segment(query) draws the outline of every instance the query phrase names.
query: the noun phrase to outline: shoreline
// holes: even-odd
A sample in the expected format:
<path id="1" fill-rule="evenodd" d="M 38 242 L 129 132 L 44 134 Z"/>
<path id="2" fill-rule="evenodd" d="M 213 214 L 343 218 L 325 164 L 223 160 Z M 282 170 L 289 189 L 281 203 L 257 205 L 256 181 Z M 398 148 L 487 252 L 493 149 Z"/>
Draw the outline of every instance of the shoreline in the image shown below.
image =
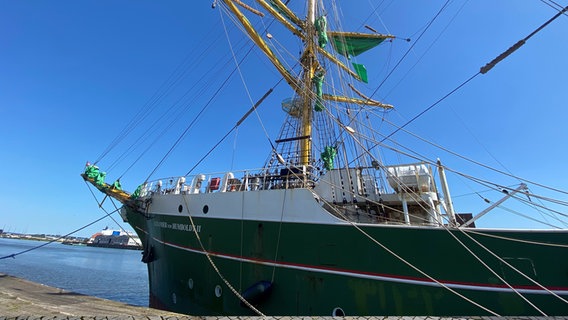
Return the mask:
<path id="1" fill-rule="evenodd" d="M 189 319 L 189 316 L 146 307 L 130 305 L 120 302 L 90 296 L 33 282 L 0 272 L 0 317 L 43 316 L 69 317 L 74 316 L 119 316 L 175 318 L 182 318 Z"/>
<path id="2" fill-rule="evenodd" d="M 49 319 L 53 320 L 62 319 L 68 320 L 75 319 L 144 319 L 148 320 L 153 319 L 181 320 L 198 319 L 223 320 L 234 319 L 266 319 L 261 317 L 249 316 L 190 316 L 146 307 L 130 305 L 120 302 L 90 296 L 37 283 L 3 273 L 0 273 L 0 320 L 15 319 Z M 498 317 L 466 316 L 462 317 L 398 316 L 334 317 L 290 316 L 266 317 L 270 319 L 279 319 L 283 320 L 302 319 L 310 320 L 321 319 L 355 319 L 410 320 L 474 319 L 478 320 L 513 319 L 535 320 L 540 319 L 568 319 L 568 317 Z"/>

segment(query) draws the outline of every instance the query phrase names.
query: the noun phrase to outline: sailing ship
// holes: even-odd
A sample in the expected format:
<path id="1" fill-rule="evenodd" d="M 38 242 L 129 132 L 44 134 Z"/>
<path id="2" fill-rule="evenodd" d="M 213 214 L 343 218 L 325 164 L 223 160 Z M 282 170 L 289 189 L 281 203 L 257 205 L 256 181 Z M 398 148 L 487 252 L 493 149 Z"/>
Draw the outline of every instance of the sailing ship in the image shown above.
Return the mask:
<path id="1" fill-rule="evenodd" d="M 375 32 L 361 33 L 331 30 L 320 1 L 308 0 L 306 18 L 299 16 L 280 0 L 258 0 L 259 10 L 237 0 L 223 0 L 216 4 L 229 12 L 295 93 L 281 102 L 286 119 L 276 140 L 271 141 L 268 159 L 261 168 L 212 173 L 192 173 L 165 179 L 146 180 L 132 193 L 123 191 L 119 183 L 109 184 L 104 181 L 106 174 L 94 164 L 88 164 L 82 176 L 104 194 L 121 202 L 120 214 L 134 229 L 143 244 L 142 260 L 148 267 L 150 307 L 195 315 L 311 315 L 331 316 L 380 315 L 426 315 L 449 316 L 478 315 L 562 315 L 568 312 L 568 230 L 476 229 L 477 220 L 506 200 L 542 199 L 530 192 L 525 183 L 512 187 L 494 186 L 503 196 L 479 214 L 459 213 L 454 207 L 446 177 L 447 167 L 439 160 L 424 159 L 404 150 L 416 160 L 398 164 L 385 164 L 378 150 L 388 138 L 376 131 L 375 117 L 384 122 L 384 111 L 393 107 L 357 90 L 357 83 L 367 81 L 366 69 L 363 64 L 349 63 L 349 59 L 395 37 Z M 302 50 L 296 67 L 284 64 L 270 42 L 271 35 L 260 35 L 249 18 L 268 14 L 301 40 Z M 264 96 L 237 123 L 236 128 L 263 103 Z M 492 184 L 480 180 L 486 187 Z"/>

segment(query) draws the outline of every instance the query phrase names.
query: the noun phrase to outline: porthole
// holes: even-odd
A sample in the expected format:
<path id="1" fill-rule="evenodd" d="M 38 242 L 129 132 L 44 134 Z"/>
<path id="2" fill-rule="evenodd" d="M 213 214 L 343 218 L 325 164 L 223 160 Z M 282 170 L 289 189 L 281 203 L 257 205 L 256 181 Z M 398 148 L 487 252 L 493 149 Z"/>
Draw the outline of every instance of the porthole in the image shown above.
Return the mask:
<path id="1" fill-rule="evenodd" d="M 333 317 L 344 317 L 345 315 L 345 314 L 342 308 L 338 307 L 337 307 L 333 309 L 332 314 Z"/>
<path id="2" fill-rule="evenodd" d="M 192 278 L 191 277 L 188 281 L 188 287 L 189 289 L 193 289 L 194 283 Z"/>
<path id="3" fill-rule="evenodd" d="M 203 209 L 202 209 L 204 214 L 207 214 L 209 210 L 209 209 L 208 205 L 204 205 Z"/>
<path id="4" fill-rule="evenodd" d="M 222 289 L 220 285 L 217 285 L 215 288 L 215 296 L 219 298 L 220 296 L 221 298 L 222 293 Z"/>
<path id="5" fill-rule="evenodd" d="M 172 299 L 173 304 L 177 304 L 177 297 L 175 293 L 172 293 L 171 297 Z"/>
<path id="6" fill-rule="evenodd" d="M 180 205 L 178 207 L 178 211 L 180 214 L 183 210 L 183 207 L 184 206 Z"/>

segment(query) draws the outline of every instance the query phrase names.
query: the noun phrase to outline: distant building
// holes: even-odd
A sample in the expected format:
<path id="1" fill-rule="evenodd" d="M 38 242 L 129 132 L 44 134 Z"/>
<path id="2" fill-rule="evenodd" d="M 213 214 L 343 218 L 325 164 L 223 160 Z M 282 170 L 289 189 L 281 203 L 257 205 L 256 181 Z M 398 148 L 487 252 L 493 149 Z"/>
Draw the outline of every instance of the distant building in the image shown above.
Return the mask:
<path id="1" fill-rule="evenodd" d="M 112 230 L 107 227 L 101 231 L 91 236 L 91 237 L 87 242 L 87 246 L 100 247 L 112 248 L 127 249 L 133 249 L 142 250 L 142 244 L 138 236 L 131 232 L 127 232 L 123 230 Z"/>

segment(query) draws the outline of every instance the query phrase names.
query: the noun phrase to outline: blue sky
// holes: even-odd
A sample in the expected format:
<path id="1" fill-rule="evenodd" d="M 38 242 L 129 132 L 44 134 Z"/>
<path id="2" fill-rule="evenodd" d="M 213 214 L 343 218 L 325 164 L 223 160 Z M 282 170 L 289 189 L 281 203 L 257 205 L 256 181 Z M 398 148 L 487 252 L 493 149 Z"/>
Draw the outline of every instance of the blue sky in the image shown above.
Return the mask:
<path id="1" fill-rule="evenodd" d="M 95 161 L 137 112 L 143 109 L 166 80 L 182 66 L 191 73 L 155 108 L 166 108 L 182 97 L 193 77 L 207 70 L 215 73 L 221 63 L 230 62 L 230 49 L 223 26 L 227 27 L 234 47 L 238 48 L 244 39 L 225 15 L 222 20 L 218 9 L 211 9 L 211 1 L 69 1 L 0 1 L 0 167 L 0 228 L 15 232 L 65 234 L 103 216 L 91 193 L 79 175 L 86 161 Z M 567 16 L 561 16 L 486 75 L 481 75 L 409 126 L 409 130 L 481 162 L 560 189 L 567 189 L 568 174 L 565 168 L 567 111 L 565 99 L 568 69 Z M 388 119 L 401 125 L 477 72 L 479 68 L 552 17 L 557 11 L 539 0 L 506 0 L 452 1 L 418 42 L 417 37 L 446 1 L 371 1 L 359 0 L 342 9 L 345 27 L 361 30 L 363 22 L 382 32 L 412 38 L 413 42 L 395 40 L 359 57 L 369 70 L 370 82 L 364 89 L 371 93 L 407 49 L 416 41 L 413 50 L 374 97 L 396 106 Z M 251 106 L 239 77 L 235 77 L 200 122 L 152 178 L 183 175 L 212 144 Z M 246 145 L 251 137 L 264 135 L 257 121 L 250 120 L 213 155 L 215 160 L 198 168 L 204 172 L 261 166 L 270 151 L 266 141 Z M 159 144 L 123 176 L 123 185 L 131 191 L 146 178 L 190 120 L 181 116 L 176 124 L 164 121 L 163 127 L 171 127 Z M 257 99 L 280 78 L 256 49 L 241 68 L 253 100 Z M 276 136 L 282 116 L 278 103 L 291 92 L 280 85 L 273 95 L 259 111 L 272 139 Z M 215 88 L 211 86 L 191 93 L 190 99 L 200 106 Z M 106 219 L 77 234 L 87 237 L 106 226 L 117 227 L 112 220 Z M 487 225 L 509 226 L 511 216 L 497 214 L 487 219 Z M 111 180 L 122 174 L 130 164 L 126 161 L 107 173 Z M 467 164 L 464 170 L 491 179 L 490 174 Z M 192 56 L 203 46 L 212 46 L 212 53 L 205 57 Z M 285 36 L 284 30 L 272 27 L 271 32 L 278 39 Z M 457 187 L 456 199 L 468 192 L 466 187 Z M 113 165 L 110 159 L 100 163 L 102 170 Z M 291 51 L 297 51 L 298 42 L 281 40 L 292 45 Z M 401 135 L 398 141 L 412 140 Z M 565 201 L 566 195 L 554 194 Z"/>

